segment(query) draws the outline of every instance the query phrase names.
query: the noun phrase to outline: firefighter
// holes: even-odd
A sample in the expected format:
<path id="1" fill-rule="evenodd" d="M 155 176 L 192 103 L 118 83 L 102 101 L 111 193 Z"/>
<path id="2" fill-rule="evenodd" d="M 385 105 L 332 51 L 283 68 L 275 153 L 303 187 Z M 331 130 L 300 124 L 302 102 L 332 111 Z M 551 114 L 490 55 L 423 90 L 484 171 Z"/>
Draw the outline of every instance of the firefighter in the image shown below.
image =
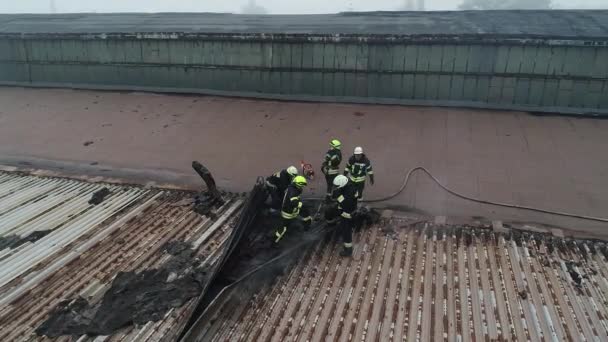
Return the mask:
<path id="1" fill-rule="evenodd" d="M 364 153 L 362 147 L 356 147 L 354 150 L 354 155 L 350 157 L 347 163 L 344 172 L 344 176 L 348 175 L 351 181 L 356 187 L 358 191 L 358 200 L 361 201 L 365 185 L 366 177 L 369 176 L 371 185 L 374 185 L 374 176 L 372 167 L 370 161 Z"/>
<path id="2" fill-rule="evenodd" d="M 357 185 L 349 180 L 345 175 L 338 175 L 334 180 L 334 188 L 333 197 L 337 203 L 339 218 L 339 232 L 342 237 L 344 245 L 343 249 L 340 253 L 341 256 L 348 257 L 352 256 L 353 248 L 352 238 L 353 222 L 353 216 L 357 208 L 357 202 L 359 197 Z"/>
<path id="3" fill-rule="evenodd" d="M 301 196 L 303 189 L 307 184 L 306 178 L 302 176 L 296 176 L 286 190 L 283 200 L 281 210 L 281 225 L 274 231 L 273 240 L 275 244 L 281 240 L 289 228 L 289 229 L 293 228 L 310 226 L 312 219 L 308 212 L 307 208 L 303 207 Z"/>
<path id="4" fill-rule="evenodd" d="M 291 166 L 286 169 L 280 171 L 266 178 L 266 188 L 269 193 L 271 197 L 271 210 L 279 211 L 283 197 L 286 190 L 296 176 L 298 176 L 298 170 L 295 166 Z"/>
<path id="5" fill-rule="evenodd" d="M 326 201 L 331 201 L 332 194 L 333 182 L 336 177 L 340 172 L 339 170 L 342 159 L 341 148 L 341 141 L 335 139 L 330 142 L 330 150 L 328 150 L 325 156 L 324 160 L 322 164 L 322 171 L 325 176 L 327 186 Z"/>

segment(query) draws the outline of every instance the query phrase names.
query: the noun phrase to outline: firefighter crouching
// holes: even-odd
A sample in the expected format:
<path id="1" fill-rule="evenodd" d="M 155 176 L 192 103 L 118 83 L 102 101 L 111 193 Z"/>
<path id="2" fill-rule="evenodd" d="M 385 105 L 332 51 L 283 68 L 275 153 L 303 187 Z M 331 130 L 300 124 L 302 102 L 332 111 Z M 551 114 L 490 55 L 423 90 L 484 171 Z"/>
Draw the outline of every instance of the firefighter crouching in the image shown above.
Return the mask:
<path id="1" fill-rule="evenodd" d="M 306 178 L 302 176 L 296 176 L 286 190 L 283 200 L 281 210 L 281 225 L 274 231 L 273 240 L 275 244 L 280 241 L 289 229 L 300 227 L 309 227 L 312 221 L 312 219 L 307 208 L 303 207 L 301 196 L 303 189 L 307 184 Z"/>
<path id="2" fill-rule="evenodd" d="M 347 176 L 339 175 L 333 181 L 334 186 L 333 197 L 337 203 L 337 213 L 339 216 L 339 223 L 338 225 L 339 233 L 342 237 L 344 245 L 343 249 L 340 253 L 341 256 L 348 257 L 352 256 L 353 250 L 352 236 L 353 224 L 353 216 L 357 208 L 357 203 L 359 196 L 356 184 L 348 180 Z"/>
<path id="3" fill-rule="evenodd" d="M 354 155 L 350 157 L 347 163 L 344 172 L 344 176 L 348 175 L 351 182 L 355 185 L 358 192 L 358 200 L 362 200 L 363 192 L 365 185 L 366 177 L 369 176 L 370 178 L 370 182 L 373 186 L 374 182 L 374 176 L 372 167 L 370 161 L 364 153 L 362 147 L 356 147 L 354 151 Z"/>
<path id="4" fill-rule="evenodd" d="M 280 209 L 285 192 L 296 176 L 298 176 L 298 170 L 295 166 L 291 166 L 286 169 L 284 169 L 266 178 L 266 188 L 271 198 L 271 211 L 277 211 Z"/>
<path id="5" fill-rule="evenodd" d="M 341 147 L 341 141 L 335 139 L 330 142 L 330 150 L 328 150 L 325 156 L 324 160 L 322 164 L 322 170 L 325 176 L 327 186 L 326 199 L 327 203 L 331 201 L 332 194 L 333 184 L 334 179 L 339 175 L 340 171 L 340 165 L 342 160 Z"/>

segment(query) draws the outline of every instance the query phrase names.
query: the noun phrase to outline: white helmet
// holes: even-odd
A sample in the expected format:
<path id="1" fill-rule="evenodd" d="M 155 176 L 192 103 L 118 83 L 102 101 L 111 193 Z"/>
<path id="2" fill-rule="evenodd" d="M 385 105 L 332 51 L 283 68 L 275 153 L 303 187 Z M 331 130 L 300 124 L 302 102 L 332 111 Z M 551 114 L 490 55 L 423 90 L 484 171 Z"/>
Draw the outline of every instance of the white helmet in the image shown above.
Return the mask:
<path id="1" fill-rule="evenodd" d="M 287 168 L 287 172 L 291 175 L 293 176 L 297 176 L 298 174 L 298 170 L 295 166 L 291 166 Z"/>
<path id="2" fill-rule="evenodd" d="M 348 182 L 348 178 L 346 176 L 342 175 L 337 175 L 332 184 L 338 188 L 341 188 L 345 186 Z"/>
<path id="3" fill-rule="evenodd" d="M 363 150 L 362 147 L 357 147 L 354 149 L 354 153 L 355 155 L 359 154 L 363 154 Z"/>

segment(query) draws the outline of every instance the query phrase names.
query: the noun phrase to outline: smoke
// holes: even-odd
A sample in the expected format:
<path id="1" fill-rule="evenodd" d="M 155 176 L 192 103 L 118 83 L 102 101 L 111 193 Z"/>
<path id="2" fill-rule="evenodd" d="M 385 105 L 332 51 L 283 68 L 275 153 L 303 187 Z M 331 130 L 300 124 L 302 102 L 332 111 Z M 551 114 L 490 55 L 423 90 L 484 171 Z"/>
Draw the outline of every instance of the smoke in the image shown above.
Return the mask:
<path id="1" fill-rule="evenodd" d="M 399 10 L 410 11 L 421 11 L 425 10 L 425 1 L 421 0 L 404 0 L 404 4 L 399 8 Z"/>
<path id="2" fill-rule="evenodd" d="M 246 4 L 248 5 L 243 6 L 240 12 L 243 14 L 268 14 L 268 12 L 265 8 L 261 6 L 256 3 L 256 0 L 248 0 L 250 1 Z"/>
<path id="3" fill-rule="evenodd" d="M 551 0 L 464 0 L 458 9 L 467 10 L 498 10 L 521 9 L 527 10 L 536 9 L 551 9 L 552 5 Z"/>

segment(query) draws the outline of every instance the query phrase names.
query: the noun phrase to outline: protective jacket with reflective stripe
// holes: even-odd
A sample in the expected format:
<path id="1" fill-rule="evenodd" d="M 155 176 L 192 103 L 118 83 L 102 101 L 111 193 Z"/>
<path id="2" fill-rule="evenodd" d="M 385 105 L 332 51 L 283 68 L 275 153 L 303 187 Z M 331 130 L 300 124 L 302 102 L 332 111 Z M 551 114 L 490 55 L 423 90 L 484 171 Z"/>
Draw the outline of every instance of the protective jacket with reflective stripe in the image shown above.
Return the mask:
<path id="1" fill-rule="evenodd" d="M 370 160 L 364 155 L 362 157 L 358 162 L 353 154 L 349 159 L 346 165 L 345 170 L 345 174 L 348 174 L 351 181 L 358 183 L 366 181 L 366 176 L 373 174 L 373 171 Z"/>
<path id="2" fill-rule="evenodd" d="M 326 169 L 327 174 L 330 175 L 339 174 L 339 170 L 342 159 L 342 155 L 340 150 L 331 148 L 326 154 L 323 165 Z"/>
<path id="3" fill-rule="evenodd" d="M 334 191 L 334 197 L 338 204 L 338 208 L 342 217 L 347 218 L 352 218 L 352 214 L 356 211 L 357 207 L 358 192 L 356 187 L 352 183 L 348 182 L 345 186 Z"/>
<path id="4" fill-rule="evenodd" d="M 281 192 L 284 192 L 291 183 L 292 181 L 292 176 L 284 169 L 268 177 L 267 178 L 266 180 L 269 185 L 274 186 Z"/>
<path id="5" fill-rule="evenodd" d="M 301 197 L 302 190 L 292 184 L 287 189 L 284 196 L 282 207 L 281 214 L 284 219 L 292 219 L 296 218 L 299 214 L 302 207 Z"/>

